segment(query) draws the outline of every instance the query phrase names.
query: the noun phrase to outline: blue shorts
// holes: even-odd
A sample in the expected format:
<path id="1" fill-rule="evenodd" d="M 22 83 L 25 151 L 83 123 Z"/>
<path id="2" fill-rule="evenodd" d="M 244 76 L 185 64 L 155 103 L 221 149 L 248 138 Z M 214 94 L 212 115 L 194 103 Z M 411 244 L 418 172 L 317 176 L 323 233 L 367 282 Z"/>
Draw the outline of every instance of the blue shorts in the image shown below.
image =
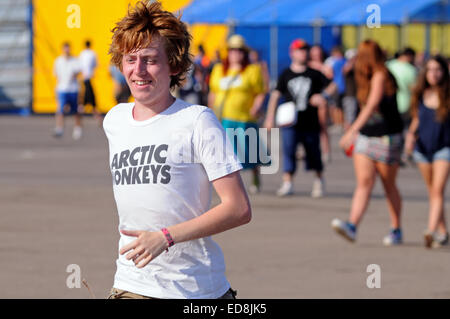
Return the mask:
<path id="1" fill-rule="evenodd" d="M 450 161 L 450 147 L 444 147 L 433 154 L 431 160 L 417 150 L 414 150 L 413 154 L 413 158 L 415 162 L 420 163 L 431 163 L 438 160 Z"/>
<path id="2" fill-rule="evenodd" d="M 65 114 L 63 113 L 73 114 L 78 113 L 78 92 L 69 92 L 71 93 L 63 92 L 57 92 L 58 104 L 57 114 Z M 64 112 L 64 108 L 67 104 L 70 107 L 69 112 Z"/>
<path id="3" fill-rule="evenodd" d="M 305 170 L 313 170 L 319 172 L 323 171 L 323 164 L 321 159 L 320 140 L 320 132 L 303 132 L 298 130 L 296 126 L 292 126 L 290 127 L 283 127 L 282 130 L 283 161 L 283 172 L 293 174 L 297 171 L 297 158 L 296 156 L 297 146 L 300 142 L 303 146 L 305 151 Z"/>

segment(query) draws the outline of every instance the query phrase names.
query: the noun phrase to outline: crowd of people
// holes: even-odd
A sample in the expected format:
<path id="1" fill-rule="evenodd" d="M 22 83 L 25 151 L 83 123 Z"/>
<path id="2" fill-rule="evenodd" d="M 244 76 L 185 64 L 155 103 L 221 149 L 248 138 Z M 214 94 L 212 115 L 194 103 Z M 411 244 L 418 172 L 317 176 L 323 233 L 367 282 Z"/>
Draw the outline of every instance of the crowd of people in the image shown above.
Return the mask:
<path id="1" fill-rule="evenodd" d="M 355 49 L 343 50 L 340 46 L 333 47 L 328 57 L 321 45 L 310 45 L 302 39 L 294 39 L 289 48 L 290 64 L 279 76 L 275 86 L 271 88 L 267 62 L 261 61 L 257 51 L 249 47 L 241 35 L 235 34 L 228 39 L 226 56 L 222 59 L 217 50 L 214 59 L 209 58 L 201 44 L 183 83 L 176 92 L 177 96 L 188 103 L 206 105 L 212 109 L 226 131 L 233 130 L 232 140 L 234 149 L 243 167 L 252 171 L 252 182 L 248 190 L 252 195 L 261 191 L 260 160 L 250 161 L 247 131 L 251 129 L 280 127 L 282 139 L 282 182 L 276 194 L 282 197 L 294 194 L 294 179 L 299 158 L 304 160 L 306 170 L 312 170 L 315 174 L 311 192 L 313 199 L 326 196 L 324 167 L 332 161 L 329 131 L 343 134 L 338 144 L 353 161 L 356 183 L 348 220 L 333 219 L 331 228 L 350 241 L 356 241 L 357 229 L 368 206 L 377 174 L 381 180 L 385 191 L 391 223 L 391 230 L 383 240 L 384 245 L 402 244 L 401 212 L 402 208 L 402 196 L 396 184 L 398 169 L 409 161 L 416 162 L 427 187 L 429 198 L 429 225 L 424 235 L 426 247 L 438 247 L 448 243 L 448 232 L 444 216 L 444 192 L 450 169 L 450 101 L 449 61 L 438 55 L 432 56 L 426 61 L 411 48 L 404 48 L 388 61 L 386 52 L 373 40 L 365 40 Z M 58 81 L 57 87 L 58 105 L 55 117 L 54 137 L 61 137 L 64 132 L 64 113 L 75 113 L 74 139 L 81 139 L 81 115 L 85 105 L 91 105 L 95 117 L 101 122 L 102 118 L 96 107 L 96 100 L 91 81 L 98 61 L 89 41 L 85 41 L 85 48 L 78 58 L 71 56 L 69 43 L 63 44 L 63 53 L 55 62 L 54 71 Z M 114 81 L 114 93 L 117 103 L 127 103 L 132 92 L 123 74 L 115 65 L 111 65 L 110 73 Z M 289 125 L 277 126 L 277 110 L 280 102 L 293 104 L 295 117 Z M 257 138 L 257 149 L 267 147 Z"/>
<path id="2" fill-rule="evenodd" d="M 264 127 L 270 129 L 277 127 L 276 119 L 279 102 L 294 102 L 296 111 L 295 121 L 289 125 L 281 127 L 282 145 L 283 180 L 277 192 L 277 196 L 288 196 L 294 193 L 293 178 L 297 170 L 297 159 L 304 158 L 306 170 L 313 170 L 316 176 L 312 186 L 311 197 L 318 198 L 326 195 L 324 173 L 324 166 L 331 162 L 331 148 L 328 130 L 343 134 L 338 144 L 353 161 L 356 179 L 356 184 L 348 220 L 333 219 L 332 227 L 339 234 L 352 242 L 356 240 L 357 228 L 368 206 L 377 174 L 381 180 L 385 191 L 391 223 L 389 233 L 382 239 L 385 245 L 400 245 L 403 239 L 401 224 L 402 197 L 396 183 L 399 168 L 410 162 L 417 164 L 427 186 L 429 195 L 429 224 L 424 234 L 426 247 L 438 247 L 448 244 L 448 233 L 444 216 L 444 192 L 450 169 L 450 102 L 449 61 L 438 55 L 432 56 L 426 61 L 411 48 L 405 48 L 395 54 L 393 58 L 387 60 L 387 53 L 373 40 L 362 41 L 358 48 L 345 50 L 335 46 L 328 57 L 320 45 L 310 45 L 301 39 L 294 40 L 289 47 L 291 63 L 279 76 L 275 87 L 270 90 L 267 64 L 258 60 L 258 53 L 247 46 L 243 37 L 239 35 L 233 35 L 228 39 L 226 59 L 205 63 L 205 53 L 202 47 L 195 63 L 194 76 L 198 94 L 197 103 L 204 102 L 213 109 L 225 128 L 253 128 Z M 259 162 L 248 162 L 248 143 L 240 134 L 234 144 L 236 153 L 243 152 L 240 158 L 244 168 L 253 169 L 253 179 L 248 191 L 254 193 L 260 192 L 261 180 L 258 171 Z"/>
<path id="3" fill-rule="evenodd" d="M 385 191 L 392 228 L 382 242 L 386 245 L 402 244 L 402 195 L 396 184 L 399 167 L 406 158 L 413 158 L 423 177 L 429 194 L 429 223 L 424 235 L 425 246 L 434 249 L 448 244 L 448 232 L 444 212 L 444 192 L 450 169 L 450 85 L 448 61 L 440 56 L 432 56 L 419 67 L 413 65 L 416 59 L 412 49 L 403 49 L 394 60 L 386 61 L 386 54 L 374 40 L 365 40 L 355 49 L 344 51 L 338 47 L 333 48 L 328 58 L 321 46 L 311 46 L 303 39 L 295 39 L 289 46 L 290 65 L 281 72 L 274 87 L 270 87 L 267 64 L 259 59 L 257 52 L 250 49 L 242 36 L 235 34 L 227 40 L 227 55 L 222 60 L 218 52 L 212 61 L 201 46 L 194 60 L 190 53 L 191 36 L 186 25 L 171 13 L 163 10 L 160 3 L 140 1 L 115 25 L 109 53 L 112 57 L 111 73 L 116 82 L 115 93 L 118 103 L 104 116 L 103 125 L 109 148 L 109 161 L 119 222 L 120 238 L 114 283 L 108 298 L 206 298 L 235 299 L 236 293 L 226 278 L 223 252 L 211 236 L 248 223 L 252 217 L 251 205 L 240 175 L 240 169 L 251 169 L 253 176 L 248 192 L 257 194 L 261 188 L 260 164 L 265 164 L 258 156 L 252 159 L 250 147 L 256 146 L 247 140 L 246 131 L 258 132 L 260 125 L 269 129 L 282 128 L 283 176 L 277 195 L 282 197 L 294 194 L 294 177 L 300 156 L 304 159 L 306 169 L 316 173 L 310 196 L 320 198 L 326 195 L 324 169 L 331 160 L 329 126 L 341 134 L 339 145 L 353 160 L 356 183 L 348 220 L 333 219 L 331 226 L 336 232 L 352 242 L 356 240 L 357 229 L 367 209 L 376 177 L 380 176 Z M 90 82 L 96 65 L 95 55 L 89 52 L 90 43 L 86 43 L 86 51 L 78 58 L 71 57 L 68 43 L 63 46 L 63 54 L 55 63 L 59 106 L 56 116 L 55 136 L 62 136 L 64 107 L 78 115 L 73 137 L 78 140 L 81 136 L 80 110 L 85 103 L 95 105 L 95 96 Z M 212 187 L 220 200 L 211 208 Z M 83 94 L 78 94 L 79 72 L 85 89 Z M 267 147 L 257 136 L 256 147 L 260 149 Z M 206 132 L 216 132 L 217 138 L 211 140 Z M 130 92 L 135 102 L 127 103 Z M 304 150 L 299 157 L 298 145 Z M 178 98 L 172 94 L 178 88 Z M 222 150 L 225 156 L 217 160 Z"/>

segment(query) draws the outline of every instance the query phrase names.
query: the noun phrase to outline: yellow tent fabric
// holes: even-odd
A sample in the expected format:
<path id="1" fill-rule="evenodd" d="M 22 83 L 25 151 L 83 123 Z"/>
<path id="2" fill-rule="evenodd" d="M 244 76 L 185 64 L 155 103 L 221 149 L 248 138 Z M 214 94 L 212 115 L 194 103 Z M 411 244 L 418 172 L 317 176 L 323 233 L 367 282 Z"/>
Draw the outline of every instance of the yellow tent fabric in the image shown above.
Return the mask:
<path id="1" fill-rule="evenodd" d="M 109 66 L 110 56 L 107 54 L 111 39 L 111 30 L 116 22 L 125 15 L 129 4 L 134 5 L 137 1 L 121 0 L 98 0 L 94 1 L 88 0 L 33 0 L 34 13 L 33 20 L 33 112 L 38 113 L 51 113 L 55 112 L 57 104 L 55 89 L 56 79 L 53 74 L 53 62 L 61 53 L 62 44 L 67 41 L 71 44 L 71 51 L 74 56 L 78 55 L 84 47 L 84 42 L 89 38 L 92 43 L 92 49 L 96 52 L 98 60 L 98 67 L 92 80 L 92 84 L 95 91 L 98 107 L 101 112 L 106 112 L 115 105 L 113 93 L 113 83 L 109 73 Z M 198 44 L 202 43 L 208 55 L 213 56 L 215 49 L 221 47 L 225 42 L 228 30 L 226 26 L 218 25 L 211 26 L 203 25 L 197 25 L 190 28 L 194 38 L 192 47 L 194 55 Z M 193 0 L 162 0 L 161 3 L 166 10 L 177 13 Z"/>

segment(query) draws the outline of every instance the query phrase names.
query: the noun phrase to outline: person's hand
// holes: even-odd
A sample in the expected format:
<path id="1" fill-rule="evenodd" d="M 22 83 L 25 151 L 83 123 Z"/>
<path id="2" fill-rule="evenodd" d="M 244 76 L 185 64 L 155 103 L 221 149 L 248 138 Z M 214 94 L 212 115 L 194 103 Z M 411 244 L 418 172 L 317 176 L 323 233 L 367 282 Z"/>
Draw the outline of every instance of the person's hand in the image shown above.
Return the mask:
<path id="1" fill-rule="evenodd" d="M 128 252 L 126 256 L 126 260 L 133 260 L 137 268 L 142 268 L 146 266 L 149 262 L 161 254 L 161 253 L 168 248 L 168 243 L 164 235 L 161 231 L 157 232 L 153 232 L 134 230 L 121 230 L 121 234 L 128 236 L 137 237 L 137 239 L 126 245 L 121 248 L 119 252 L 122 256 L 123 255 Z"/>
<path id="2" fill-rule="evenodd" d="M 413 153 L 414 148 L 415 144 L 415 137 L 413 133 L 408 132 L 406 135 L 405 142 L 404 150 L 406 155 L 409 156 Z"/>
<path id="3" fill-rule="evenodd" d="M 255 104 L 250 110 L 250 114 L 253 118 L 257 118 L 260 113 L 261 109 L 261 107 L 262 105 L 255 106 Z"/>
<path id="4" fill-rule="evenodd" d="M 327 102 L 326 100 L 321 94 L 317 93 L 315 94 L 314 94 L 310 97 L 309 102 L 312 106 L 320 107 L 322 106 L 326 106 Z"/>
<path id="5" fill-rule="evenodd" d="M 347 150 L 354 142 L 356 138 L 357 134 L 357 133 L 354 132 L 349 130 L 342 136 L 339 142 L 340 147 L 344 150 Z"/>

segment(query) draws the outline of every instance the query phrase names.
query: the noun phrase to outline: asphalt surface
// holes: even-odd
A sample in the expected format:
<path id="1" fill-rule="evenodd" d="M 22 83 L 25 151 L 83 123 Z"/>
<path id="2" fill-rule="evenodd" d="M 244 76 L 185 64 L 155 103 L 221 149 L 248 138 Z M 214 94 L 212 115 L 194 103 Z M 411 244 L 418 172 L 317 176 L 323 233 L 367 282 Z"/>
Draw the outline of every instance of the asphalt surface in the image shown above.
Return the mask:
<path id="1" fill-rule="evenodd" d="M 264 175 L 262 193 L 251 197 L 253 218 L 248 225 L 215 236 L 215 240 L 222 246 L 227 264 L 227 277 L 240 298 L 450 298 L 450 250 L 446 248 L 438 250 L 426 250 L 423 246 L 422 233 L 426 226 L 428 205 L 425 186 L 416 168 L 408 167 L 400 170 L 398 184 L 403 200 L 403 220 L 404 244 L 400 247 L 383 247 L 382 240 L 389 230 L 389 219 L 381 182 L 377 182 L 368 211 L 360 227 L 357 242 L 352 244 L 337 236 L 329 225 L 334 216 L 345 219 L 348 214 L 353 189 L 355 184 L 352 163 L 335 145 L 340 134 L 332 134 L 333 150 L 332 162 L 326 168 L 327 197 L 320 199 L 309 198 L 313 175 L 300 169 L 295 180 L 295 194 L 288 198 L 279 198 L 274 195 L 280 183 L 281 174 Z M 67 120 L 67 131 L 63 138 L 57 140 L 52 137 L 53 118 L 44 116 L 25 117 L 0 116 L 0 287 L 0 298 L 91 298 L 87 288 L 68 288 L 67 281 L 71 282 L 69 265 L 78 265 L 82 278 L 86 279 L 96 298 L 104 298 L 112 287 L 119 234 L 117 230 L 118 218 L 113 197 L 111 176 L 109 171 L 107 142 L 103 132 L 91 117 L 86 118 L 83 138 L 77 142 L 71 139 L 72 118 Z M 368 288 L 366 279 L 373 274 L 366 270 L 372 263 L 380 266 L 380 288 Z M 251 179 L 247 171 L 242 174 L 246 183 Z M 214 195 L 213 204 L 219 202 Z"/>

